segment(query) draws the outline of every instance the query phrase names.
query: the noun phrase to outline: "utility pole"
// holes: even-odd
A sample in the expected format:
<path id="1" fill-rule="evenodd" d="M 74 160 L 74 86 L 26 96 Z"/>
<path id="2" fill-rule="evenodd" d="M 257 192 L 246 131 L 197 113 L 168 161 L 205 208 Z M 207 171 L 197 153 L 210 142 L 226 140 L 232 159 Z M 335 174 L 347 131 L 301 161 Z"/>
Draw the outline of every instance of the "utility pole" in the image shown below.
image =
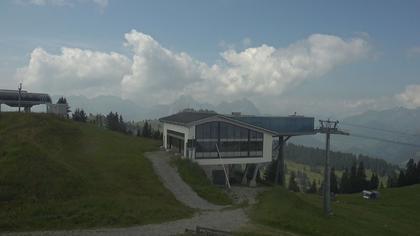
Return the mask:
<path id="1" fill-rule="evenodd" d="M 20 113 L 21 109 L 21 97 L 22 83 L 20 83 L 18 89 L 18 110 Z"/>
<path id="2" fill-rule="evenodd" d="M 332 134 L 349 135 L 349 133 L 339 130 L 338 130 L 337 126 L 339 122 L 340 121 L 332 121 L 328 120 L 319 120 L 320 124 L 319 132 L 321 133 L 325 133 L 326 135 L 326 151 L 325 156 L 324 179 L 324 184 L 323 193 L 324 197 L 323 201 L 324 205 L 324 212 L 326 216 L 332 215 L 331 202 L 331 196 L 330 169 L 329 157 L 330 147 L 330 135 Z"/>

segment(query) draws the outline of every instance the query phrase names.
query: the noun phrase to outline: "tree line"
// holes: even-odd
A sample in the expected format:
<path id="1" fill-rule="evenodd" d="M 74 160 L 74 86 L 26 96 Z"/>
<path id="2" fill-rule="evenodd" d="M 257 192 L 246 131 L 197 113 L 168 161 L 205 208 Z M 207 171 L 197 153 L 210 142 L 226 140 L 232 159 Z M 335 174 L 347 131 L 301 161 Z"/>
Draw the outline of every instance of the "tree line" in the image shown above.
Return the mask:
<path id="1" fill-rule="evenodd" d="M 384 187 L 383 183 L 380 183 L 378 173 L 372 172 L 371 176 L 367 176 L 363 160 L 362 162 L 353 162 L 350 168 L 345 168 L 343 175 L 339 178 L 334 167 L 331 168 L 330 175 L 330 189 L 332 193 L 353 193 L 360 192 L 363 190 L 370 190 L 377 189 L 380 187 Z M 288 189 L 295 192 L 318 193 L 322 192 L 323 185 L 319 180 L 318 184 L 314 178 L 311 182 L 305 171 L 290 171 L 289 181 L 287 184 Z M 265 173 L 265 181 L 269 183 L 274 183 L 277 160 L 273 160 L 271 164 L 268 167 Z M 287 171 L 287 164 L 285 168 Z"/>
<path id="2" fill-rule="evenodd" d="M 101 114 L 93 115 L 89 113 L 89 117 L 84 110 L 77 108 L 72 114 L 71 119 L 77 122 L 88 122 L 96 125 L 99 127 L 126 134 L 129 134 L 137 136 L 158 139 L 162 139 L 162 132 L 160 132 L 159 128 L 152 128 L 151 122 L 149 122 L 146 120 L 142 126 L 133 122 L 128 122 L 124 121 L 123 116 L 117 112 L 112 112 L 112 111 L 105 116 Z"/>
<path id="3" fill-rule="evenodd" d="M 374 172 L 372 172 L 371 176 L 367 176 L 363 160 L 358 163 L 354 162 L 350 168 L 345 168 L 341 178 L 338 178 L 333 167 L 330 172 L 331 186 L 331 193 L 356 193 L 367 190 L 381 189 L 385 187 L 384 183 L 380 182 L 378 174 Z M 395 172 L 389 175 L 387 180 L 386 187 L 390 188 L 407 186 L 415 184 L 420 184 L 420 159 L 417 163 L 411 158 L 407 163 L 405 169 L 400 169 L 398 176 Z M 322 192 L 323 184 L 319 183 L 320 187 L 319 188 L 315 180 L 308 184 L 309 180 L 305 173 L 292 171 L 291 172 L 287 188 L 288 186 L 288 190 L 297 192 L 302 191 L 309 193 L 317 193 Z M 267 180 L 273 182 L 274 178 L 276 162 L 274 160 L 266 173 Z"/>
<path id="4" fill-rule="evenodd" d="M 153 129 L 151 123 L 146 120 L 144 123 L 143 127 L 137 126 L 137 131 L 136 135 L 139 136 L 151 138 L 158 139 L 162 139 L 163 137 L 162 131 L 161 133 L 159 129 Z"/>
<path id="5" fill-rule="evenodd" d="M 399 168 L 398 166 L 391 164 L 382 159 L 374 158 L 364 155 L 356 155 L 351 153 L 347 153 L 335 151 L 330 151 L 330 165 L 337 170 L 343 171 L 347 168 L 351 167 L 355 163 L 364 162 L 364 168 L 372 170 L 380 176 L 386 176 L 396 172 Z M 318 148 L 308 147 L 291 143 L 288 143 L 285 147 L 284 153 L 285 159 L 290 160 L 294 162 L 303 164 L 311 166 L 311 170 L 315 172 L 321 173 L 323 168 L 320 168 L 324 165 L 325 157 L 325 150 Z M 273 154 L 277 155 L 274 151 Z"/>
<path id="6" fill-rule="evenodd" d="M 355 163 L 351 166 L 350 171 L 346 168 L 341 178 L 340 184 L 338 185 L 337 177 L 333 171 L 331 171 L 331 179 L 334 186 L 331 187 L 334 189 L 330 190 L 335 193 L 353 193 L 360 192 L 363 190 L 369 190 L 378 189 L 379 185 L 379 177 L 374 171 L 368 180 L 368 178 L 365 171 L 364 162 L 360 161 L 358 165 Z M 383 182 L 381 187 L 383 188 Z M 332 181 L 334 177 L 334 182 Z"/>
<path id="7" fill-rule="evenodd" d="M 416 164 L 414 160 L 412 158 L 407 162 L 405 170 L 401 169 L 398 176 L 395 173 L 388 176 L 387 186 L 390 187 L 399 187 L 411 185 L 416 184 L 420 184 L 420 159 Z"/>

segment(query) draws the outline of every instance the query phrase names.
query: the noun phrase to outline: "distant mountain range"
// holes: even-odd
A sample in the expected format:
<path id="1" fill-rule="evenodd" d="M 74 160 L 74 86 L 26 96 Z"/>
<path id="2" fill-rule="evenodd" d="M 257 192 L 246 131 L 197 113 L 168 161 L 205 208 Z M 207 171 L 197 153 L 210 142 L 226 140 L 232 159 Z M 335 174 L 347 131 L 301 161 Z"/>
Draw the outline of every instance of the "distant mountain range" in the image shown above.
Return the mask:
<path id="1" fill-rule="evenodd" d="M 410 158 L 420 159 L 420 108 L 414 109 L 410 109 L 400 107 L 379 111 L 368 111 L 361 114 L 345 118 L 339 124 L 340 128 L 349 132 L 350 136 L 333 135 L 332 140 L 332 149 L 345 152 L 360 153 L 382 158 L 390 162 L 398 164 L 403 164 Z M 325 136 L 319 134 L 314 136 L 298 137 L 292 138 L 291 142 L 309 146 L 324 148 L 325 144 Z"/>
<path id="2" fill-rule="evenodd" d="M 350 136 L 333 135 L 331 145 L 333 150 L 355 153 L 359 153 L 381 158 L 393 163 L 400 164 L 404 163 L 410 158 L 420 159 L 420 108 L 414 109 L 410 109 L 399 107 L 391 109 L 379 111 L 368 111 L 361 114 L 348 117 L 340 120 L 339 127 L 350 132 Z M 129 100 L 122 99 L 114 96 L 100 96 L 93 98 L 88 98 L 81 96 L 74 96 L 66 97 L 72 109 L 80 108 L 84 109 L 87 113 L 98 114 L 96 113 L 106 114 L 112 111 L 120 113 L 127 120 L 140 121 L 146 119 L 155 119 L 178 112 L 186 108 L 214 110 L 219 113 L 225 114 L 229 114 L 234 111 L 249 115 L 259 115 L 260 111 L 252 102 L 246 99 L 225 102 L 215 105 L 207 103 L 201 103 L 189 96 L 181 96 L 171 104 L 159 105 L 148 107 L 144 107 Z M 294 137 L 290 139 L 290 142 L 307 146 L 325 148 L 325 135 L 318 134 L 311 136 Z M 53 100 L 55 101 L 59 98 L 53 95 Z M 387 143 L 385 140 L 393 141 Z M 414 144 L 412 146 L 404 144 Z"/>
<path id="3" fill-rule="evenodd" d="M 106 114 L 111 111 L 121 113 L 126 120 L 140 121 L 146 119 L 155 119 L 175 113 L 187 108 L 208 110 L 212 110 L 222 114 L 229 114 L 232 112 L 241 112 L 242 114 L 253 115 L 259 115 L 260 112 L 252 102 L 246 99 L 237 100 L 230 102 L 224 101 L 217 105 L 213 105 L 208 103 L 201 103 L 195 100 L 190 96 L 182 95 L 171 104 L 157 105 L 149 107 L 145 107 L 137 104 L 132 101 L 119 98 L 115 96 L 100 96 L 92 98 L 88 98 L 83 96 L 72 96 L 66 97 L 69 104 L 72 110 L 80 108 L 86 111 L 84 112 L 95 114 L 101 113 L 102 114 Z M 53 101 L 58 100 L 58 96 L 53 96 Z"/>

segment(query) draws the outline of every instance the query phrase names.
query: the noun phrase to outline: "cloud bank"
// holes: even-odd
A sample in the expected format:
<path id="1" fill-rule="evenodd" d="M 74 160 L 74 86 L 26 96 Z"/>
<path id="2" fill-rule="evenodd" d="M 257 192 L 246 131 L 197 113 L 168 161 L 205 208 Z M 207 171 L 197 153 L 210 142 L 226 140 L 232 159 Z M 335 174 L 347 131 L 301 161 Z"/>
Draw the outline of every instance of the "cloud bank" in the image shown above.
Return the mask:
<path id="1" fill-rule="evenodd" d="M 25 86 L 35 90 L 66 95 L 78 94 L 90 96 L 103 95 L 115 95 L 130 99 L 138 103 L 154 104 L 159 103 L 168 103 L 180 95 L 185 94 L 192 95 L 195 99 L 217 102 L 221 100 L 230 100 L 246 96 L 251 97 L 278 96 L 290 87 L 299 85 L 305 81 L 319 78 L 335 68 L 365 57 L 369 51 L 369 43 L 361 38 L 344 39 L 334 35 L 315 34 L 283 48 L 278 48 L 264 44 L 257 47 L 252 47 L 239 51 L 231 49 L 220 53 L 221 58 L 220 62 L 210 65 L 194 58 L 187 53 L 171 51 L 163 46 L 151 36 L 138 31 L 132 30 L 124 35 L 125 39 L 124 45 L 130 49 L 132 55 L 128 56 L 113 52 L 97 52 L 75 48 L 63 48 L 60 54 L 55 55 L 47 52 L 41 48 L 35 48 L 31 54 L 29 64 L 17 71 L 17 78 L 24 81 Z"/>
<path id="2" fill-rule="evenodd" d="M 418 84 L 413 84 L 415 85 L 411 85 L 407 86 L 403 92 L 397 95 L 397 99 L 403 103 L 406 106 L 410 108 L 415 108 L 420 107 L 420 85 Z"/>
<path id="3" fill-rule="evenodd" d="M 24 84 L 24 85 L 32 90 L 49 92 L 54 94 L 75 95 L 85 95 L 89 97 L 104 94 L 112 94 L 120 97 L 120 79 L 130 70 L 131 61 L 126 57 L 120 54 L 112 52 L 110 53 L 98 52 L 73 48 L 61 48 L 61 54 L 57 55 L 50 54 L 41 48 L 36 48 L 31 52 L 29 64 L 25 68 L 18 69 L 17 76 Z"/>

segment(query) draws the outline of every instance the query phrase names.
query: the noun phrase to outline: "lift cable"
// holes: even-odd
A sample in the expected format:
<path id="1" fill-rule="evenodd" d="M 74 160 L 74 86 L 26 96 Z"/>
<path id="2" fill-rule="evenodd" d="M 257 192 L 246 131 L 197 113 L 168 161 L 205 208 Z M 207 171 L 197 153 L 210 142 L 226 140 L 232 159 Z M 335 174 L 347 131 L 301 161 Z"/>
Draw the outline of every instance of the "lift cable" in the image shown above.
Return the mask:
<path id="1" fill-rule="evenodd" d="M 420 145 L 411 143 L 404 142 L 392 140 L 376 137 L 363 135 L 359 134 L 350 133 L 350 136 L 361 138 L 369 139 L 378 141 L 390 143 L 402 145 L 414 147 L 420 148 Z"/>
<path id="2" fill-rule="evenodd" d="M 347 126 L 351 126 L 355 127 L 362 128 L 379 131 L 391 133 L 403 135 L 416 137 L 420 137 L 420 134 L 408 133 L 400 131 L 387 129 L 380 128 L 374 127 L 365 126 L 365 125 L 352 124 L 344 122 L 340 122 L 341 125 Z"/>

